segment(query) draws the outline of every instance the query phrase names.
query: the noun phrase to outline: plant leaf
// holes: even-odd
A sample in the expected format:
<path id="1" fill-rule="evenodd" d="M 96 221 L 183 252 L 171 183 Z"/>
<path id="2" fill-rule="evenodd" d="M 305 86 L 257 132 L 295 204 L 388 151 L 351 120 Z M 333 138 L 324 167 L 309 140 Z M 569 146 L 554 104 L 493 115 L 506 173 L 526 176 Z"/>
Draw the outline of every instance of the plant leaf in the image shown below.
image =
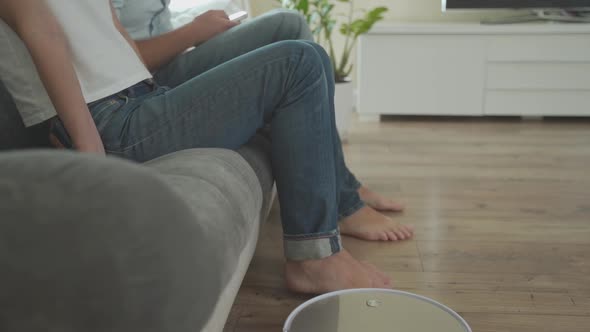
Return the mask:
<path id="1" fill-rule="evenodd" d="M 384 19 L 384 14 L 388 11 L 388 7 L 377 7 L 370 10 L 358 9 L 351 16 L 338 13 L 334 13 L 335 3 L 347 3 L 351 11 L 354 5 L 354 0 L 275 0 L 281 3 L 282 7 L 298 11 L 305 16 L 316 41 L 321 42 L 328 49 L 334 70 L 335 78 L 340 82 L 350 75 L 353 69 L 353 65 L 349 63 L 351 59 L 351 53 L 357 42 L 358 37 L 370 31 L 376 23 Z M 335 55 L 332 34 L 335 27 L 343 35 L 347 37 L 345 48 L 340 57 Z M 345 21 L 337 27 L 339 21 Z M 360 17 L 360 18 L 355 19 L 352 17 Z"/>

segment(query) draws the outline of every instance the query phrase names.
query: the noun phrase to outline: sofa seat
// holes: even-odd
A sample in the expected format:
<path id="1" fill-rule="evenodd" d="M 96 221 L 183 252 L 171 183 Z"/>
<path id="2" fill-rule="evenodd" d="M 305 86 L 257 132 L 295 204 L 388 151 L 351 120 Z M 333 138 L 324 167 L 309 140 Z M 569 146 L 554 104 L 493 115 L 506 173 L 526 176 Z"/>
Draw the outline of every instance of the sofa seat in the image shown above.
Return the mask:
<path id="1" fill-rule="evenodd" d="M 120 332 L 170 332 L 222 331 L 255 249 L 260 225 L 267 217 L 273 197 L 273 180 L 270 158 L 270 143 L 264 134 L 258 134 L 237 151 L 218 149 L 196 149 L 177 152 L 151 161 L 143 165 L 111 157 L 106 158 L 71 152 L 37 148 L 47 146 L 45 128 L 25 129 L 10 96 L 0 83 L 0 271 L 0 331 Z"/>
<path id="2" fill-rule="evenodd" d="M 235 297 L 254 252 L 260 223 L 266 217 L 272 182 L 263 190 L 256 174 L 243 157 L 232 151 L 217 149 L 197 149 L 178 152 L 141 165 L 113 158 L 102 158 L 70 152 L 46 151 L 4 152 L 0 154 L 0 283 L 1 331 L 52 331 L 167 332 L 222 331 Z"/>
<path id="3" fill-rule="evenodd" d="M 223 264 L 222 280 L 228 280 L 223 285 L 213 312 L 203 331 L 222 331 L 256 248 L 260 225 L 267 218 L 273 198 L 273 185 L 268 155 L 259 148 L 265 145 L 265 139 L 257 135 L 250 144 L 240 149 L 239 154 L 233 151 L 217 149 L 198 149 L 182 151 L 148 162 L 146 166 L 164 175 L 164 180 L 188 202 L 195 216 L 203 226 L 205 234 L 216 244 L 222 255 L 221 260 L 211 264 Z"/>

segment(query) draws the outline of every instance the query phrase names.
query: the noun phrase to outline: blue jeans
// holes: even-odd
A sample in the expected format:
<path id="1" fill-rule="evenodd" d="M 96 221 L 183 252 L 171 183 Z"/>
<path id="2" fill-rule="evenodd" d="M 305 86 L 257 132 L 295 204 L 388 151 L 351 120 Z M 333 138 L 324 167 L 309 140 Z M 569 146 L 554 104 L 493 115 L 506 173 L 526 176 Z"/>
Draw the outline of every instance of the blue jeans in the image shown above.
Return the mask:
<path id="1" fill-rule="evenodd" d="M 155 75 L 156 80 L 161 86 L 175 87 L 211 69 L 247 53 L 276 42 L 290 40 L 307 40 L 312 41 L 313 37 L 305 18 L 296 11 L 278 9 L 269 12 L 223 33 L 190 51 L 179 56 L 159 70 Z M 339 220 L 351 215 L 364 205 L 358 204 L 358 200 L 350 198 L 362 185 L 345 165 L 341 149 L 337 165 L 340 169 L 338 177 L 339 183 L 339 192 L 344 194 L 340 196 L 343 201 L 339 202 Z M 341 144 L 339 136 L 334 144 Z M 327 73 L 329 78 L 331 73 Z"/>
<path id="2" fill-rule="evenodd" d="M 294 11 L 278 9 L 241 24 L 211 39 L 188 52 L 177 57 L 168 64 L 162 67 L 155 75 L 157 82 L 162 85 L 172 87 L 179 85 L 215 67 L 242 55 L 273 43 L 286 40 L 307 40 L 311 41 L 313 37 L 303 16 Z"/>
<path id="3" fill-rule="evenodd" d="M 118 94 L 90 104 L 90 110 L 108 153 L 141 162 L 173 152 L 190 148 L 213 147 L 236 149 L 245 143 L 261 128 L 269 123 L 272 146 L 272 162 L 280 200 L 286 258 L 292 260 L 320 259 L 341 251 L 341 242 L 337 222 L 343 214 L 356 212 L 363 204 L 356 191 L 344 185 L 350 180 L 346 175 L 341 145 L 335 125 L 333 96 L 334 92 L 333 74 L 329 59 L 323 48 L 309 41 L 283 41 L 266 46 L 237 57 L 171 88 L 147 83 L 141 83 Z M 59 120 L 53 131 L 67 145 L 72 145 Z"/>

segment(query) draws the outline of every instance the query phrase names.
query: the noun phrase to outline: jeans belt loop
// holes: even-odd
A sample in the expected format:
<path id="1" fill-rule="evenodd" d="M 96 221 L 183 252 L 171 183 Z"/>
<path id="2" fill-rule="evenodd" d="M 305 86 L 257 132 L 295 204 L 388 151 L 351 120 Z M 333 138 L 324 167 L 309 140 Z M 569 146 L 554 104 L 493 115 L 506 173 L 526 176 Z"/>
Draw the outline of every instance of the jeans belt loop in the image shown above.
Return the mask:
<path id="1" fill-rule="evenodd" d="M 153 87 L 156 85 L 155 80 L 153 78 L 149 78 L 144 81 L 144 82 Z"/>

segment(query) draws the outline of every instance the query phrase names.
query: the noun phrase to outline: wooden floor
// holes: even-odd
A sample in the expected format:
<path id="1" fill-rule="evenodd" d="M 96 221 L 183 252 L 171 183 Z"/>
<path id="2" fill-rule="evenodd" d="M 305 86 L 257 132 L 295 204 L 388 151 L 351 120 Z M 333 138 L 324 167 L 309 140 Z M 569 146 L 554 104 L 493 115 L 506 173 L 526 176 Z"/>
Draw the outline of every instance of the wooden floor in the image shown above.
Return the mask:
<path id="1" fill-rule="evenodd" d="M 375 264 L 389 274 L 395 281 L 395 288 L 428 296 L 452 307 L 464 317 L 476 332 L 590 332 L 590 120 L 566 120 L 524 121 L 519 120 L 393 118 L 377 123 L 356 123 L 344 150 L 350 167 L 365 184 L 376 190 L 406 203 L 407 212 L 393 216 L 399 221 L 415 225 L 417 232 L 414 240 L 401 243 L 372 243 L 346 238 L 343 243 L 357 257 Z M 309 297 L 293 294 L 285 290 L 282 279 L 283 258 L 278 211 L 274 208 L 268 224 L 264 226 L 257 251 L 224 331 L 281 331 L 282 324 L 290 312 Z"/>

